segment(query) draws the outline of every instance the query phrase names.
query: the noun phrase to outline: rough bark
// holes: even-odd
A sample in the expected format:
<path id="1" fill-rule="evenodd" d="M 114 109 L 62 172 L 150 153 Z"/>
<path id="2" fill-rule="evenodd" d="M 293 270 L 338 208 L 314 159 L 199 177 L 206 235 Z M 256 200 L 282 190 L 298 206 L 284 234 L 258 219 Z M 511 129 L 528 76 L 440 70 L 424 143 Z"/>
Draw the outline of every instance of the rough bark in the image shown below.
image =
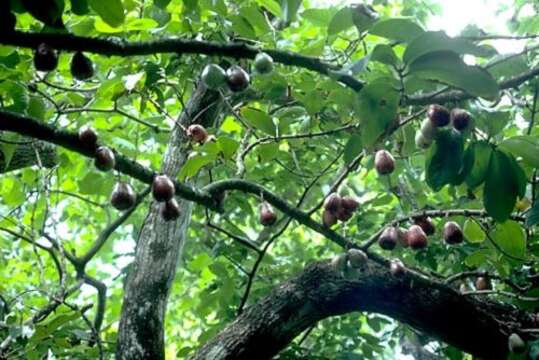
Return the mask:
<path id="1" fill-rule="evenodd" d="M 56 155 L 56 148 L 50 144 L 38 141 L 34 143 L 26 143 L 17 145 L 12 157 L 7 165 L 4 153 L 0 151 L 0 173 L 5 173 L 36 165 L 40 162 L 43 167 L 50 168 L 57 164 Z M 35 155 L 39 154 L 39 158 L 40 159 Z"/>
<path id="2" fill-rule="evenodd" d="M 398 276 L 392 276 L 387 268 L 370 261 L 368 265 L 352 278 L 343 276 L 335 271 L 327 262 L 316 263 L 309 266 L 297 277 L 278 286 L 268 295 L 250 307 L 240 316 L 194 354 L 190 360 L 253 359 L 269 359 L 283 349 L 299 334 L 320 320 L 332 316 L 358 311 L 381 313 L 408 324 L 440 340 L 481 358 L 494 360 L 507 358 L 507 335 L 520 328 L 533 326 L 533 316 L 512 307 L 461 294 L 449 287 L 409 273 Z"/>
<path id="3" fill-rule="evenodd" d="M 192 203 L 181 199 L 180 204 L 183 214 L 175 221 L 165 222 L 159 214 L 159 204 L 154 202 L 151 207 L 138 239 L 134 262 L 126 283 L 119 329 L 116 359 L 164 359 L 164 328 L 165 314 L 168 297 L 185 238 L 186 230 L 190 220 Z M 180 125 L 187 127 L 195 117 L 199 123 L 206 125 L 214 120 L 221 109 L 221 102 L 217 93 L 206 90 L 203 86 L 199 86 L 194 91 L 179 120 Z M 161 172 L 174 179 L 187 158 L 190 146 L 182 127 L 175 125 L 162 163 Z"/>

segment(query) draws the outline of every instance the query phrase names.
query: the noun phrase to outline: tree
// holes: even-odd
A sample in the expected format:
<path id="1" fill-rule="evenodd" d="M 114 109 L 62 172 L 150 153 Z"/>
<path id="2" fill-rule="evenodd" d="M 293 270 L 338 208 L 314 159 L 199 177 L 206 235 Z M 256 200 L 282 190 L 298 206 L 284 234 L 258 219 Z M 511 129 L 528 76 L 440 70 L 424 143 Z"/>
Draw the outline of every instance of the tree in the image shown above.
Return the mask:
<path id="1" fill-rule="evenodd" d="M 538 303 L 537 251 L 539 139 L 535 122 L 539 89 L 535 22 L 536 6 L 515 3 L 510 35 L 490 35 L 470 25 L 456 38 L 424 26 L 436 5 L 421 1 L 378 1 L 373 5 L 317 7 L 297 0 L 231 1 L 48 0 L 40 2 L 12 0 L 1 4 L 0 160 L 1 176 L 0 358 L 74 358 L 163 359 L 344 358 L 393 358 L 397 352 L 408 352 L 416 358 L 465 358 L 467 353 L 485 359 L 538 358 L 536 307 Z M 522 52 L 502 55 L 491 44 L 498 39 L 527 42 Z"/>

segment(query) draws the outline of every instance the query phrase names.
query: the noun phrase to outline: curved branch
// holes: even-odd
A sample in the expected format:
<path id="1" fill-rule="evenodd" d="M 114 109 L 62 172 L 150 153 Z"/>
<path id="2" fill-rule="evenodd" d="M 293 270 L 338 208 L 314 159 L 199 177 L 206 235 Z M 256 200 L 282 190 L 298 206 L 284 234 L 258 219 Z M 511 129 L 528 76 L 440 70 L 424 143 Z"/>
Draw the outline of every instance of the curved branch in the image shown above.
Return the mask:
<path id="1" fill-rule="evenodd" d="M 324 318 L 359 311 L 385 314 L 476 356 L 493 360 L 506 359 L 508 353 L 507 344 L 507 335 L 533 325 L 533 316 L 510 306 L 471 296 L 463 296 L 448 286 L 419 277 L 407 272 L 399 276 L 391 275 L 388 268 L 369 261 L 367 265 L 352 277 L 344 277 L 327 262 L 315 263 L 309 266 L 298 276 L 278 286 L 268 295 L 249 308 L 233 322 L 196 352 L 191 359 L 269 359 L 283 349 L 298 335 Z"/>
<path id="2" fill-rule="evenodd" d="M 10 33 L 4 32 L 0 34 L 0 43 L 10 45 L 35 49 L 43 42 L 59 50 L 82 51 L 105 55 L 111 55 L 123 57 L 141 55 L 149 55 L 161 53 L 192 54 L 201 54 L 213 56 L 225 56 L 233 58 L 241 58 L 252 59 L 260 52 L 265 52 L 271 56 L 275 62 L 307 69 L 325 75 L 334 77 L 340 66 L 329 64 L 317 58 L 301 55 L 293 52 L 270 49 L 262 49 L 240 42 L 223 44 L 215 42 L 189 39 L 173 38 L 139 42 L 131 42 L 117 38 L 107 38 L 83 37 L 69 34 L 49 33 L 34 33 L 15 31 Z M 363 83 L 351 75 L 339 75 L 338 80 L 357 91 L 361 90 Z"/>

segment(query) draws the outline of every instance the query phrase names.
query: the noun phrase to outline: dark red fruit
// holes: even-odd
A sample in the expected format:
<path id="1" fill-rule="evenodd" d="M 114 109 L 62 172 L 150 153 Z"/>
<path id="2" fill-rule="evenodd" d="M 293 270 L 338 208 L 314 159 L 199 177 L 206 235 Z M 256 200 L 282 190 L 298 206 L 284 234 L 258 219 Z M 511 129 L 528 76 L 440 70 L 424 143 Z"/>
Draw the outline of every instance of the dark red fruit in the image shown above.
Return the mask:
<path id="1" fill-rule="evenodd" d="M 70 66 L 70 70 L 73 77 L 78 80 L 86 80 L 94 75 L 94 70 L 92 61 L 81 52 L 77 51 L 73 56 Z"/>
<path id="2" fill-rule="evenodd" d="M 398 243 L 404 248 L 410 247 L 409 246 L 407 236 L 407 230 L 405 229 L 399 228 L 397 229 L 398 233 Z"/>
<path id="3" fill-rule="evenodd" d="M 107 147 L 102 146 L 97 149 L 95 155 L 95 161 L 94 161 L 96 168 L 102 171 L 109 171 L 115 167 L 115 156 L 112 150 Z"/>
<path id="4" fill-rule="evenodd" d="M 412 249 L 417 250 L 422 249 L 426 247 L 428 243 L 427 236 L 421 227 L 417 225 L 412 225 L 408 230 L 406 234 L 408 244 Z"/>
<path id="5" fill-rule="evenodd" d="M 396 228 L 394 227 L 388 227 L 383 230 L 383 231 L 378 240 L 378 242 L 381 248 L 387 250 L 391 250 L 395 248 L 397 244 L 398 240 L 398 232 Z"/>
<path id="6" fill-rule="evenodd" d="M 476 280 L 475 284 L 476 290 L 480 291 L 485 290 L 489 290 L 492 288 L 491 285 L 490 280 L 486 277 L 478 277 Z"/>
<path id="7" fill-rule="evenodd" d="M 324 209 L 322 216 L 322 221 L 325 226 L 330 227 L 331 227 L 337 223 L 337 217 L 335 213 L 330 211 L 326 209 Z"/>
<path id="8" fill-rule="evenodd" d="M 350 196 L 343 196 L 341 202 L 341 206 L 346 210 L 350 212 L 352 212 L 356 211 L 359 206 L 359 203 L 354 197 Z"/>
<path id="9" fill-rule="evenodd" d="M 338 210 L 336 214 L 337 219 L 343 222 L 345 222 L 351 219 L 353 215 L 353 212 L 348 210 L 341 206 Z"/>
<path id="10" fill-rule="evenodd" d="M 111 194 L 110 201 L 114 208 L 118 210 L 126 210 L 130 208 L 135 205 L 136 199 L 136 194 L 133 189 L 128 183 L 122 182 L 117 182 Z"/>
<path id="11" fill-rule="evenodd" d="M 425 234 L 429 236 L 434 234 L 435 232 L 435 227 L 430 217 L 422 216 L 414 218 L 414 222 L 415 224 L 420 226 L 423 230 Z"/>
<path id="12" fill-rule="evenodd" d="M 239 92 L 245 90 L 249 86 L 250 80 L 249 74 L 242 69 L 241 67 L 237 66 L 232 66 L 226 71 L 227 77 L 227 83 L 231 91 L 235 92 Z"/>
<path id="13" fill-rule="evenodd" d="M 160 205 L 160 213 L 162 217 L 165 221 L 171 221 L 175 220 L 180 216 L 181 212 L 180 206 L 179 205 L 175 198 L 171 198 L 171 199 L 165 202 Z"/>
<path id="14" fill-rule="evenodd" d="M 34 65 L 36 70 L 46 72 L 52 71 L 57 68 L 58 62 L 58 56 L 56 50 L 44 43 L 41 43 L 37 48 L 34 54 Z"/>
<path id="15" fill-rule="evenodd" d="M 324 209 L 334 214 L 336 214 L 339 210 L 340 209 L 342 204 L 342 200 L 340 196 L 336 193 L 331 193 L 331 194 L 327 196 L 324 202 Z"/>
<path id="16" fill-rule="evenodd" d="M 456 222 L 450 221 L 444 224 L 443 235 L 444 239 L 447 244 L 457 244 L 461 243 L 464 239 L 463 233 L 460 227 Z"/>
<path id="17" fill-rule="evenodd" d="M 226 192 L 222 191 L 213 194 L 213 197 L 216 203 L 220 206 L 222 205 L 226 197 Z"/>
<path id="18" fill-rule="evenodd" d="M 385 175 L 389 174 L 393 172 L 395 168 L 395 162 L 393 156 L 388 151 L 384 150 L 380 150 L 376 153 L 374 162 L 375 168 L 379 175 Z"/>
<path id="19" fill-rule="evenodd" d="M 466 111 L 465 110 L 456 108 L 451 111 L 451 120 L 453 127 L 457 130 L 461 131 L 465 130 L 469 126 L 471 119 L 471 118 L 470 114 Z"/>
<path id="20" fill-rule="evenodd" d="M 450 113 L 448 109 L 441 105 L 433 104 L 428 107 L 427 111 L 427 115 L 429 119 L 430 119 L 434 126 L 438 127 L 442 127 L 448 125 L 450 121 Z"/>
<path id="21" fill-rule="evenodd" d="M 405 268 L 404 265 L 401 260 L 397 259 L 394 259 L 390 261 L 390 273 L 395 276 L 401 275 L 405 272 Z"/>
<path id="22" fill-rule="evenodd" d="M 98 138 L 97 134 L 93 128 L 87 126 L 83 126 L 79 131 L 78 136 L 79 140 L 83 145 L 86 148 L 91 149 L 95 149 L 97 145 Z"/>
<path id="23" fill-rule="evenodd" d="M 273 225 L 276 221 L 277 217 L 271 205 L 268 203 L 264 201 L 260 206 L 260 214 L 259 218 L 260 222 L 263 226 L 269 226 Z"/>
<path id="24" fill-rule="evenodd" d="M 208 138 L 208 134 L 206 130 L 202 125 L 196 124 L 191 124 L 187 129 L 186 133 L 187 135 L 191 140 L 192 141 L 200 143 L 204 143 L 207 139 Z"/>
<path id="25" fill-rule="evenodd" d="M 175 194 L 175 188 L 174 184 L 170 178 L 166 175 L 158 175 L 154 177 L 152 184 L 152 193 L 155 200 L 159 202 L 165 202 L 171 200 Z"/>

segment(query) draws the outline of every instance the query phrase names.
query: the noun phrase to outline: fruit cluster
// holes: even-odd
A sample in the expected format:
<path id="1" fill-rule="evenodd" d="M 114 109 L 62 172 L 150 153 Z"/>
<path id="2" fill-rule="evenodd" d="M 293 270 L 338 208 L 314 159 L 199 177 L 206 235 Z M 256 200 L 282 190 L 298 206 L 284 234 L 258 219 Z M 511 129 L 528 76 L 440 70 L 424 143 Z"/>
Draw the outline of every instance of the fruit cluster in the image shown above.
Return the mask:
<path id="1" fill-rule="evenodd" d="M 58 53 L 54 48 L 42 42 L 35 51 L 34 56 L 34 66 L 37 71 L 49 72 L 55 70 L 58 65 Z M 91 78 L 94 74 L 94 67 L 92 61 L 80 51 L 76 51 L 71 60 L 70 67 L 71 74 L 75 79 L 83 81 Z"/>
<path id="2" fill-rule="evenodd" d="M 338 193 L 330 193 L 326 198 L 323 205 L 324 209 L 322 215 L 322 221 L 325 226 L 330 227 L 336 224 L 338 220 L 344 222 L 348 221 L 352 217 L 354 212 L 358 209 L 359 203 L 354 197 L 350 196 L 345 196 L 341 197 Z"/>
<path id="3" fill-rule="evenodd" d="M 430 217 L 421 216 L 413 219 L 414 223 L 406 230 L 392 226 L 385 228 L 378 238 L 378 243 L 381 248 L 387 250 L 393 250 L 398 244 L 405 248 L 409 247 L 414 250 L 418 250 L 426 248 L 428 244 L 428 236 L 435 234 L 435 227 Z M 444 224 L 443 233 L 443 237 L 446 243 L 450 245 L 462 243 L 464 238 L 460 225 L 453 221 L 449 221 Z"/>
<path id="4" fill-rule="evenodd" d="M 416 147 L 424 149 L 429 148 L 436 136 L 437 130 L 451 124 L 456 131 L 464 132 L 472 128 L 472 122 L 470 114 L 466 111 L 459 108 L 455 108 L 450 111 L 445 106 L 434 104 L 427 107 L 427 118 L 423 120 L 423 121 L 415 136 Z"/>
<path id="5" fill-rule="evenodd" d="M 240 92 L 248 88 L 250 81 L 250 76 L 244 69 L 236 65 L 229 67 L 226 71 L 220 66 L 216 64 L 208 64 L 203 70 L 201 77 L 202 81 L 208 89 L 217 90 L 226 84 L 232 92 Z M 254 60 L 254 68 L 257 73 L 262 74 L 267 74 L 273 71 L 273 59 L 267 53 L 258 53 Z"/>

